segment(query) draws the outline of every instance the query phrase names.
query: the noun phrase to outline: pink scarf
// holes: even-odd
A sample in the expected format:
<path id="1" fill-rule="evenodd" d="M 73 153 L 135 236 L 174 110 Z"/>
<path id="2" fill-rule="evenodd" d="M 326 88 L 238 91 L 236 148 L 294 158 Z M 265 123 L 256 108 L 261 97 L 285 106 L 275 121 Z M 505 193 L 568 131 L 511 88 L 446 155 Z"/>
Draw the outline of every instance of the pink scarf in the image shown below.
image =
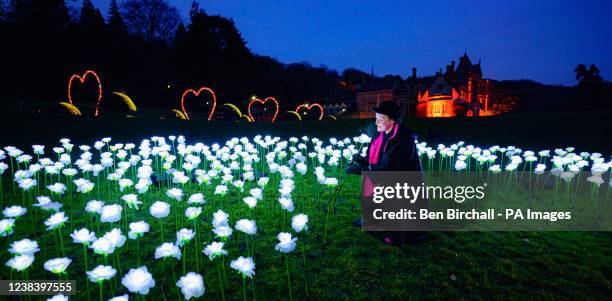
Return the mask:
<path id="1" fill-rule="evenodd" d="M 369 164 L 377 164 L 379 159 L 380 147 L 381 149 L 383 138 L 384 132 L 383 130 L 373 142 L 371 147 L 369 151 Z M 397 132 L 398 128 L 398 123 L 395 123 L 392 136 L 387 140 L 387 142 L 391 139 L 394 138 Z M 383 152 L 386 148 L 387 143 L 386 143 L 383 150 Z"/>
<path id="2" fill-rule="evenodd" d="M 382 144 L 384 132 L 381 132 L 378 136 L 373 142 L 371 147 L 369 151 L 369 164 L 377 164 L 379 159 L 379 155 Z M 364 176 L 364 186 L 363 192 L 365 197 L 370 197 L 373 195 L 373 191 L 374 185 L 368 176 Z M 395 137 L 398 129 L 398 124 L 396 123 L 394 127 L 392 136 L 388 139 L 383 149 L 385 151 L 389 140 Z"/>

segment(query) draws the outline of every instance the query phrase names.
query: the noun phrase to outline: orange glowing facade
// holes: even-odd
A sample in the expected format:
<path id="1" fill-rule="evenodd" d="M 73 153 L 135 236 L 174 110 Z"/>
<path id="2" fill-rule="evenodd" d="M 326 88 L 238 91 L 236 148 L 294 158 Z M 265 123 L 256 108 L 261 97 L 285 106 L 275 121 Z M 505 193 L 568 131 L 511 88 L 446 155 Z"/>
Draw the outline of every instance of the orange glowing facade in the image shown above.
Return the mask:
<path id="1" fill-rule="evenodd" d="M 490 89 L 490 80 L 482 78 L 482 72 L 480 66 L 480 62 L 477 64 L 472 64 L 466 53 L 460 58 L 460 62 L 456 70 L 454 61 L 447 65 L 445 73 L 438 72 L 435 81 L 428 88 L 423 91 L 419 91 L 416 109 L 416 116 L 425 117 L 444 117 L 467 116 L 482 116 L 493 115 L 489 107 Z"/>

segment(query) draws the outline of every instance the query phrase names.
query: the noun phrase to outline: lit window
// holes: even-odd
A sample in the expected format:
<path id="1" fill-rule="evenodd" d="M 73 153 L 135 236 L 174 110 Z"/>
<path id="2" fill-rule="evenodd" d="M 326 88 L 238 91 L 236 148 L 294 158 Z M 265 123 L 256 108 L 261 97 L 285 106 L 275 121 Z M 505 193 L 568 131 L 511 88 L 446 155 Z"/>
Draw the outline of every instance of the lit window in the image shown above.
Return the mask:
<path id="1" fill-rule="evenodd" d="M 433 117 L 442 116 L 442 104 L 438 103 L 435 103 L 433 106 Z"/>

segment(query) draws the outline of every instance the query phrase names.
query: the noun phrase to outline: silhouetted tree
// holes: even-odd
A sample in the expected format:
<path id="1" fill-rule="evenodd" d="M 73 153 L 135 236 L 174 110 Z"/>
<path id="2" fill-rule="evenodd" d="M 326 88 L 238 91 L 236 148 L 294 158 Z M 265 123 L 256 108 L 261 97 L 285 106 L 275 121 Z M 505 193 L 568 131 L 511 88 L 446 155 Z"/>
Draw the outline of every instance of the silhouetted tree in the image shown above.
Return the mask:
<path id="1" fill-rule="evenodd" d="M 124 21 L 118 6 L 116 0 L 112 0 L 109 6 L 108 17 L 108 27 L 110 35 L 124 35 L 127 31 L 127 27 Z"/>
<path id="2" fill-rule="evenodd" d="M 576 74 L 576 79 L 582 82 L 583 81 L 599 82 L 603 81 L 603 80 L 599 74 L 600 72 L 599 68 L 592 64 L 587 70 L 586 65 L 582 64 L 580 64 L 574 69 L 574 73 Z"/>
<path id="3" fill-rule="evenodd" d="M 80 11 L 79 24 L 82 31 L 92 34 L 101 34 L 104 30 L 105 26 L 105 22 L 103 17 L 99 9 L 94 6 L 91 0 L 84 0 Z"/>
<path id="4" fill-rule="evenodd" d="M 233 20 L 217 15 L 209 15 L 195 0 L 192 4 L 188 21 L 183 24 L 176 9 L 164 0 L 142 0 L 110 1 L 107 23 L 92 0 L 84 0 L 81 7 L 69 10 L 63 0 L 11 0 L 4 11 L 4 23 L 0 24 L 2 43 L 3 63 L 0 69 L 0 82 L 11 82 L 0 91 L 2 98 L 22 101 L 32 99 L 48 101 L 49 107 L 57 108 L 57 102 L 66 100 L 66 83 L 71 74 L 81 74 L 88 69 L 96 70 L 101 77 L 105 93 L 103 107 L 107 111 L 117 99 L 111 91 L 124 91 L 134 99 L 139 107 L 155 106 L 166 108 L 176 108 L 182 92 L 187 88 L 209 86 L 217 92 L 220 103 L 228 101 L 244 106 L 253 94 L 261 97 L 274 96 L 279 100 L 283 109 L 292 110 L 296 104 L 328 97 L 338 90 L 340 75 L 324 66 L 314 67 L 307 63 L 284 64 L 273 58 L 252 53 Z M 74 85 L 74 99 L 78 107 L 97 97 L 95 84 L 89 81 L 82 85 Z M 354 69 L 343 73 L 352 81 L 361 83 L 370 81 L 370 75 Z"/>
<path id="5" fill-rule="evenodd" d="M 180 16 L 177 9 L 164 0 L 127 0 L 122 6 L 126 22 L 132 32 L 143 37 L 149 42 L 167 42 L 171 41 L 172 36 L 180 22 Z"/>
<path id="6" fill-rule="evenodd" d="M 600 75 L 600 69 L 593 64 L 587 69 L 585 64 L 579 64 L 574 70 L 576 77 L 579 81 L 578 85 L 574 89 L 572 96 L 572 102 L 575 106 L 575 110 L 612 109 L 612 102 L 610 102 L 609 97 L 612 93 L 612 88 L 610 83 L 606 83 Z"/>

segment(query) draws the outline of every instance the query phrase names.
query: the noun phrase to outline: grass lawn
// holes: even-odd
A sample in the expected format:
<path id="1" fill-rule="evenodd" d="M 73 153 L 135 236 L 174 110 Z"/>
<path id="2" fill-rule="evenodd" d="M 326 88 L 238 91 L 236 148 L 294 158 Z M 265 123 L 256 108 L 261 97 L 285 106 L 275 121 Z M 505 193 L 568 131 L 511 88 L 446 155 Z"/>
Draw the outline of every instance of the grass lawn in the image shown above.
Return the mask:
<path id="1" fill-rule="evenodd" d="M 293 197 L 297 213 L 304 212 L 310 216 L 308 234 L 298 234 L 298 247 L 290 256 L 291 282 L 294 300 L 523 299 L 608 299 L 612 290 L 612 236 L 606 232 L 432 232 L 424 242 L 399 248 L 390 247 L 351 224 L 360 214 L 360 177 L 349 176 L 340 193 L 335 196 L 336 211 L 328 211 L 328 193 L 319 189 L 310 166 L 307 177 L 297 179 Z M 46 144 L 48 153 L 61 137 L 71 138 L 76 146 L 82 143 L 91 144 L 102 137 L 111 136 L 114 142 L 137 142 L 152 135 L 186 135 L 188 144 L 222 142 L 231 137 L 262 135 L 329 137 L 350 137 L 367 128 L 372 120 L 360 120 L 267 124 L 184 122 L 178 120 L 118 119 L 80 120 L 71 118 L 16 115 L 1 121 L 3 132 L 0 145 L 18 145 L 31 154 L 30 144 Z M 575 146 L 578 151 L 600 151 L 607 159 L 612 149 L 608 136 L 612 113 L 535 116 L 522 115 L 470 120 L 407 120 L 408 125 L 426 140 L 454 142 L 460 140 L 480 145 L 514 145 L 533 148 Z M 203 207 L 204 220 L 198 225 L 200 244 L 212 242 L 211 214 L 220 207 L 229 213 L 231 227 L 240 218 L 256 219 L 258 228 L 255 243 L 256 274 L 253 282 L 247 281 L 247 298 L 261 300 L 288 300 L 286 261 L 275 248 L 277 232 L 290 230 L 288 218 L 275 200 L 278 179 L 272 178 L 264 198 L 253 212 L 241 200 L 244 195 L 231 191 L 224 199 L 213 194 L 214 187 L 184 187 L 185 194 L 204 192 L 207 202 Z M 151 229 L 139 244 L 129 238 L 118 256 L 108 256 L 108 263 L 120 270 L 114 280 L 104 283 L 104 299 L 127 292 L 120 275 L 137 266 L 138 257 L 146 265 L 157 283 L 146 298 L 150 300 L 178 300 L 173 278 L 183 275 L 183 261 L 174 259 L 158 260 L 153 259 L 154 248 L 162 243 L 160 228 L 149 215 L 148 208 L 156 199 L 170 202 L 165 193 L 166 187 L 152 187 L 141 199 L 144 203 L 140 210 L 124 209 L 129 222 L 143 219 L 150 222 Z M 116 184 L 109 186 L 103 182 L 98 196 L 96 189 L 87 195 L 75 194 L 61 199 L 70 221 L 62 231 L 65 254 L 74 261 L 68 268 L 68 279 L 77 279 L 78 300 L 87 300 L 83 247 L 72 242 L 68 233 L 85 226 L 100 236 L 112 228 L 119 226 L 127 237 L 123 223 L 97 225 L 83 209 L 87 200 L 100 199 L 108 203 L 122 203 Z M 50 215 L 28 207 L 27 219 L 18 220 L 12 240 L 27 238 L 36 239 L 41 248 L 28 275 L 30 279 L 58 279 L 41 267 L 46 260 L 61 256 L 56 232 L 47 232 L 42 222 Z M 211 262 L 203 255 L 196 261 L 194 256 L 204 248 L 192 242 L 184 250 L 187 272 L 196 270 L 205 277 L 206 292 L 202 300 L 222 300 L 218 273 L 220 258 Z M 229 267 L 229 261 L 241 255 L 249 255 L 244 234 L 235 230 L 226 247 L 230 254 L 225 259 L 228 280 L 224 291 L 226 300 L 243 300 L 243 279 Z M 11 204 L 21 205 L 23 201 L 20 191 L 12 195 L 9 170 L 3 176 L 4 206 Z M 188 220 L 175 225 L 172 214 L 164 222 L 164 241 L 174 242 L 176 229 L 180 227 L 194 228 Z M 5 263 L 12 255 L 8 253 L 9 239 L 0 237 L 0 262 Z M 0 268 L 0 279 L 23 278 L 22 273 L 11 273 L 7 266 Z M 102 257 L 89 250 L 88 269 L 104 262 Z M 90 283 L 91 300 L 98 300 L 97 285 Z M 324 223 L 330 212 L 326 237 Z M 188 206 L 183 202 L 175 205 L 183 210 Z M 588 131 L 578 122 L 588 122 Z"/>

